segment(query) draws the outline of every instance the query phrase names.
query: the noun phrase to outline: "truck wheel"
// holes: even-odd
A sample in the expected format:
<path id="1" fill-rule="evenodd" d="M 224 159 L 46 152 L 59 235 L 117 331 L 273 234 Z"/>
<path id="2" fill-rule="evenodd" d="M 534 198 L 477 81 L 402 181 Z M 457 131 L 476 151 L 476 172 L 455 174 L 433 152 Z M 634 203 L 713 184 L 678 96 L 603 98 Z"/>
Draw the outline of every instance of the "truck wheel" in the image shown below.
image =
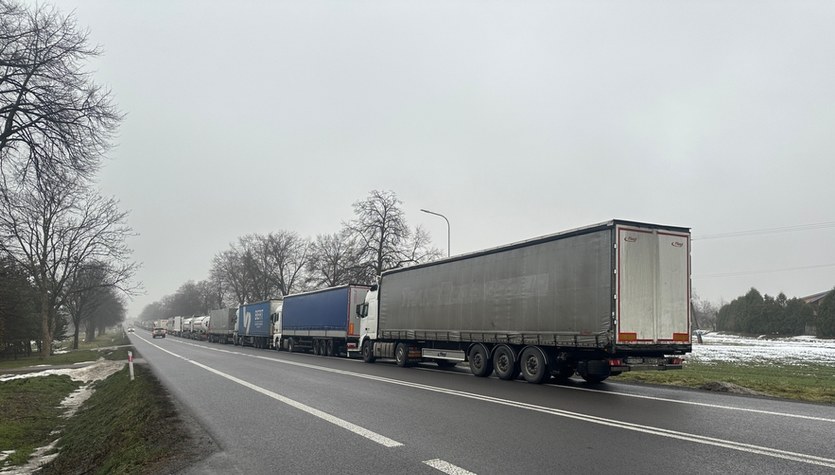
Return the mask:
<path id="1" fill-rule="evenodd" d="M 560 365 L 554 377 L 559 381 L 564 382 L 573 376 L 575 371 L 573 367 L 567 364 L 562 364 L 564 365 Z"/>
<path id="2" fill-rule="evenodd" d="M 320 354 L 319 347 L 319 340 L 313 340 L 312 344 L 312 348 L 313 354 L 318 356 Z"/>
<path id="3" fill-rule="evenodd" d="M 334 344 L 333 340 L 328 340 L 326 341 L 325 350 L 326 356 L 330 357 L 335 356 L 334 348 Z"/>
<path id="4" fill-rule="evenodd" d="M 365 363 L 374 363 L 376 359 L 373 354 L 373 350 L 372 346 L 373 344 L 370 340 L 366 340 L 363 344 L 361 350 L 362 358 Z"/>
<path id="5" fill-rule="evenodd" d="M 295 347 L 294 340 L 291 338 L 287 340 L 287 344 L 288 352 L 293 353 L 295 349 Z"/>
<path id="6" fill-rule="evenodd" d="M 581 376 L 586 382 L 591 383 L 599 383 L 607 379 L 608 375 L 605 376 L 601 375 L 597 375 L 581 374 Z"/>
<path id="7" fill-rule="evenodd" d="M 550 372 L 545 355 L 539 347 L 533 347 L 529 346 L 522 351 L 520 358 L 520 369 L 525 380 L 533 384 L 540 384 L 550 377 Z"/>
<path id="8" fill-rule="evenodd" d="M 395 358 L 397 365 L 401 367 L 405 367 L 409 366 L 409 362 L 408 355 L 409 349 L 407 344 L 402 342 L 397 344 L 395 351 Z"/>
<path id="9" fill-rule="evenodd" d="M 323 340 L 319 340 L 318 351 L 319 349 L 319 355 L 322 356 L 326 356 L 326 342 Z"/>
<path id="10" fill-rule="evenodd" d="M 488 377 L 493 371 L 493 365 L 489 355 L 489 353 L 485 346 L 481 344 L 476 344 L 469 350 L 468 358 L 470 369 L 473 375 L 479 377 Z"/>
<path id="11" fill-rule="evenodd" d="M 494 350 L 493 360 L 493 364 L 496 373 L 499 378 L 505 380 L 515 380 L 519 374 L 519 364 L 513 351 L 508 345 L 500 345 Z"/>

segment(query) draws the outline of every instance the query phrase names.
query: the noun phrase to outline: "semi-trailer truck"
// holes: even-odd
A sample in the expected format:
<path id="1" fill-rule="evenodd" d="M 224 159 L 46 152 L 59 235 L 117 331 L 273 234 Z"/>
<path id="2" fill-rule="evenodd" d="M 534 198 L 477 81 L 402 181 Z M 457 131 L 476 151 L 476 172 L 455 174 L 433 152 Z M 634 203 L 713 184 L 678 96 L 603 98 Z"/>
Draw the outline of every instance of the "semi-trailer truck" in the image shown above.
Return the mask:
<path id="1" fill-rule="evenodd" d="M 230 308 L 222 308 L 209 311 L 209 321 L 207 335 L 208 342 L 218 342 L 226 344 L 230 343 L 232 339 L 236 320 L 237 308 L 234 307 Z"/>
<path id="2" fill-rule="evenodd" d="M 330 356 L 345 354 L 349 356 L 358 350 L 360 320 L 357 311 L 358 305 L 363 303 L 369 287 L 361 285 L 346 285 L 308 292 L 290 295 L 284 297 L 279 319 L 276 322 L 273 338 L 273 347 L 278 350 L 285 349 L 289 351 L 312 350 L 314 354 Z"/>
<path id="3" fill-rule="evenodd" d="M 577 373 L 588 382 L 598 382 L 626 371 L 681 369 L 683 355 L 690 351 L 690 228 L 614 220 L 469 254 L 384 272 L 357 310 L 362 319 L 360 344 L 363 361 L 371 363 L 377 358 L 393 358 L 400 367 L 429 359 L 442 367 L 467 362 L 473 375 L 485 377 L 495 372 L 500 379 L 511 380 L 520 374 L 530 383 L 541 383 L 553 377 L 563 380 Z"/>
<path id="4" fill-rule="evenodd" d="M 260 302 L 245 304 L 238 307 L 235 331 L 233 337 L 235 345 L 252 346 L 258 348 L 270 348 L 273 338 L 273 332 L 282 304 L 281 299 L 271 299 Z"/>

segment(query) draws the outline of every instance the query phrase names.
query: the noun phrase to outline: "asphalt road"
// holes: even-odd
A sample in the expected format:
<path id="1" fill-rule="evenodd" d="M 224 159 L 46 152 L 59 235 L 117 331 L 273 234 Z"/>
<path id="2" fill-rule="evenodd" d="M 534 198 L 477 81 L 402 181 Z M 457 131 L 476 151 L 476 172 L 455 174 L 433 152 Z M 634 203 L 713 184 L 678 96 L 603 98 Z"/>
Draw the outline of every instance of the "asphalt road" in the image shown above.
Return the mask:
<path id="1" fill-rule="evenodd" d="M 443 371 L 430 364 L 405 369 L 381 360 L 376 363 L 191 341 L 172 337 L 152 340 L 149 332 L 139 331 L 130 335 L 133 344 L 168 389 L 213 438 L 221 450 L 191 469 L 189 473 L 408 473 L 412 474 L 615 473 L 835 473 L 835 407 L 673 388 L 665 388 L 617 383 L 616 378 L 591 386 L 578 379 L 565 384 L 536 385 L 473 377 L 463 366 Z"/>

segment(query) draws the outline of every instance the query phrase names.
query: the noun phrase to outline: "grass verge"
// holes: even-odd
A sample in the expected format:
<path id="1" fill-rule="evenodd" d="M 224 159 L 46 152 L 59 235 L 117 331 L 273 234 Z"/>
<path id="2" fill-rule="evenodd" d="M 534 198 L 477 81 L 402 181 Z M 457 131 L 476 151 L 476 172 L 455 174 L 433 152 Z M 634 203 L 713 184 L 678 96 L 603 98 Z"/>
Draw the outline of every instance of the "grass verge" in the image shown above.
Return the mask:
<path id="1" fill-rule="evenodd" d="M 67 424 L 59 444 L 60 455 L 44 467 L 42 474 L 87 473 L 110 474 L 141 474 L 168 473 L 194 450 L 190 438 L 176 412 L 167 392 L 161 384 L 144 365 L 135 365 L 136 380 L 130 381 L 127 367 L 103 381 L 96 384 L 94 394 L 84 404 L 81 409 Z"/>
<path id="2" fill-rule="evenodd" d="M 61 428 L 67 421 L 62 418 L 63 410 L 59 405 L 63 399 L 82 385 L 73 381 L 67 375 L 51 376 L 13 380 L 0 383 L 0 405 L 3 409 L 0 419 L 0 449 L 15 451 L 8 458 L 0 463 L 0 468 L 9 465 L 19 465 L 25 463 L 35 448 L 46 446 L 54 440 L 53 430 Z"/>
<path id="3" fill-rule="evenodd" d="M 96 340 L 80 344 L 78 350 L 72 350 L 66 353 L 55 354 L 43 359 L 39 356 L 23 357 L 13 360 L 0 360 L 0 370 L 21 368 L 45 365 L 51 366 L 73 364 L 88 361 L 94 361 L 101 357 L 112 360 L 127 359 L 127 349 L 122 348 L 112 349 L 111 347 L 126 345 L 130 345 L 130 341 L 119 331 L 118 333 L 100 335 Z M 72 342 L 64 342 L 66 346 Z"/>
<path id="4" fill-rule="evenodd" d="M 736 363 L 709 363 L 687 362 L 681 371 L 644 372 L 624 373 L 616 378 L 620 380 L 700 388 L 710 383 L 719 382 L 731 383 L 769 396 L 821 403 L 835 404 L 835 367 L 827 365 L 771 365 Z"/>

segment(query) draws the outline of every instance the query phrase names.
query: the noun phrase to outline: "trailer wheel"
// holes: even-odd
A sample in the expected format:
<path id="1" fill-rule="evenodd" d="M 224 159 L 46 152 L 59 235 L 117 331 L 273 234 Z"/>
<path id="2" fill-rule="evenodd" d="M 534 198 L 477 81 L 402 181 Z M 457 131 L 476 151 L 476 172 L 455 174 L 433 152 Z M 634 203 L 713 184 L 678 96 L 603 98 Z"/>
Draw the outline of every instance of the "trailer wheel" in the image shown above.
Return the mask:
<path id="1" fill-rule="evenodd" d="M 525 380 L 533 384 L 540 384 L 550 377 L 550 372 L 545 355 L 539 347 L 529 346 L 522 351 L 520 358 L 520 369 Z"/>
<path id="2" fill-rule="evenodd" d="M 289 338 L 287 341 L 287 348 L 288 352 L 293 353 L 295 349 L 295 346 L 293 338 Z"/>
<path id="3" fill-rule="evenodd" d="M 398 366 L 403 367 L 407 367 L 409 364 L 408 355 L 409 349 L 406 343 L 401 342 L 397 344 L 395 351 L 395 359 Z"/>
<path id="4" fill-rule="evenodd" d="M 479 377 L 488 377 L 493 371 L 493 365 L 489 355 L 489 353 L 485 346 L 481 344 L 476 344 L 469 350 L 468 358 L 470 369 L 473 375 Z"/>
<path id="5" fill-rule="evenodd" d="M 586 382 L 591 383 L 599 383 L 607 379 L 609 375 L 597 375 L 581 374 L 581 376 Z"/>
<path id="6" fill-rule="evenodd" d="M 314 355 L 319 355 L 319 340 L 314 339 L 312 342 L 312 351 Z"/>
<path id="7" fill-rule="evenodd" d="M 575 371 L 573 367 L 567 364 L 563 364 L 558 367 L 555 377 L 558 381 L 564 382 L 571 378 L 574 375 Z"/>
<path id="8" fill-rule="evenodd" d="M 493 361 L 493 365 L 497 375 L 500 379 L 507 380 L 513 380 L 517 378 L 519 374 L 519 365 L 516 357 L 512 349 L 506 345 L 500 345 L 494 350 Z"/>
<path id="9" fill-rule="evenodd" d="M 319 340 L 318 347 L 318 354 L 321 356 L 326 356 L 326 342 L 323 340 Z"/>
<path id="10" fill-rule="evenodd" d="M 365 363 L 374 363 L 376 359 L 373 354 L 373 349 L 371 340 L 366 340 L 363 344 L 361 350 L 362 358 Z"/>
<path id="11" fill-rule="evenodd" d="M 330 357 L 335 356 L 334 348 L 334 344 L 333 340 L 327 340 L 326 343 L 326 356 Z"/>

